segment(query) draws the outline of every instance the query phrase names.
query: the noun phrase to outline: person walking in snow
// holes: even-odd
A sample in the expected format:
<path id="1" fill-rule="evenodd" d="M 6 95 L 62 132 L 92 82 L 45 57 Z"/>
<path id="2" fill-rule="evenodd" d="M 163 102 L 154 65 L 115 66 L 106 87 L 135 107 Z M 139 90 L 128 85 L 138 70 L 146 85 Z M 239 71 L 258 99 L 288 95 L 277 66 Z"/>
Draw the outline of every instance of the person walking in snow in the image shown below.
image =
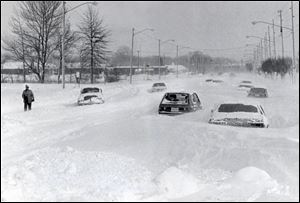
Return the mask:
<path id="1" fill-rule="evenodd" d="M 33 105 L 31 105 L 34 100 L 34 96 L 32 91 L 30 90 L 28 85 L 25 85 L 25 89 L 22 94 L 22 96 L 24 104 L 24 111 L 27 111 L 27 107 L 30 111 L 31 110 L 31 106 Z"/>

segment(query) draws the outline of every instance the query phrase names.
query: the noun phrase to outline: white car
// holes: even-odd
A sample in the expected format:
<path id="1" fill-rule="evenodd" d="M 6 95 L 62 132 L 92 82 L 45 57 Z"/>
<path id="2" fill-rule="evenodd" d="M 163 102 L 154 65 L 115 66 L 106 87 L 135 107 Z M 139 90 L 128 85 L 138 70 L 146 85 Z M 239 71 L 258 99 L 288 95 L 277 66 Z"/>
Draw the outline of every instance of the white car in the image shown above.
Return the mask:
<path id="1" fill-rule="evenodd" d="M 96 87 L 85 87 L 87 88 L 83 88 L 80 92 L 80 95 L 77 101 L 78 105 L 93 104 L 100 104 L 104 103 L 104 99 L 102 93 L 102 89 L 100 89 Z"/>
<path id="2" fill-rule="evenodd" d="M 241 84 L 238 86 L 238 90 L 247 91 L 248 91 L 255 86 L 251 85 L 252 84 Z"/>
<path id="3" fill-rule="evenodd" d="M 211 115 L 208 123 L 215 124 L 228 125 L 246 127 L 256 127 L 267 128 L 269 127 L 269 123 L 264 111 L 263 107 L 259 104 L 248 103 L 244 102 L 228 102 L 217 105 L 215 109 L 211 111 Z"/>
<path id="4" fill-rule="evenodd" d="M 165 83 L 154 83 L 152 86 L 151 90 L 149 91 L 153 92 L 157 92 L 166 90 L 167 88 Z"/>

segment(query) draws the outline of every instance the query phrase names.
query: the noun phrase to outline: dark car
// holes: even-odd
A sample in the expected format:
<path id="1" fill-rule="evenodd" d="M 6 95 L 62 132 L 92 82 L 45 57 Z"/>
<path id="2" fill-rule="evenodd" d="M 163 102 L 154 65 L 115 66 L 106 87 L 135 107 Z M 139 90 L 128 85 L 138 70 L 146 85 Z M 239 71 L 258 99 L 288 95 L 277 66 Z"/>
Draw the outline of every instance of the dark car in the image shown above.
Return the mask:
<path id="1" fill-rule="evenodd" d="M 212 82 L 214 80 L 212 79 L 207 79 L 204 81 L 208 82 Z"/>
<path id="2" fill-rule="evenodd" d="M 188 112 L 192 112 L 203 108 L 202 107 L 199 97 L 196 93 L 176 92 L 169 92 L 164 95 L 164 96 L 159 106 L 158 114 L 179 114 Z"/>
<path id="3" fill-rule="evenodd" d="M 248 97 L 268 97 L 268 93 L 266 88 L 256 87 L 252 87 L 254 88 L 251 88 L 248 94 Z"/>
<path id="4" fill-rule="evenodd" d="M 213 83 L 223 83 L 225 81 L 221 80 L 212 80 Z"/>
<path id="5" fill-rule="evenodd" d="M 243 81 L 241 81 L 241 83 L 246 84 L 251 84 L 253 82 L 245 80 Z"/>

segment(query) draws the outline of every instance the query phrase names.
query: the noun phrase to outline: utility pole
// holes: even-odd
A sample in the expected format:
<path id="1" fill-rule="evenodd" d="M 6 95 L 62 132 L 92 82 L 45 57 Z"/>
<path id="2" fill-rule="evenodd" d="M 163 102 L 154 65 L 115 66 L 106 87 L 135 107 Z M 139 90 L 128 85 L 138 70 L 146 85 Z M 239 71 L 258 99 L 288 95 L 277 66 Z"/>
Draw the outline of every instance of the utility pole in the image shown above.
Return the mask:
<path id="1" fill-rule="evenodd" d="M 65 17 L 66 11 L 65 6 L 66 2 L 64 0 L 63 2 L 63 17 L 62 21 L 63 19 L 62 25 L 63 23 L 62 30 L 63 28 L 62 39 L 62 78 L 63 90 L 65 87 L 65 64 L 64 51 L 65 31 Z"/>
<path id="2" fill-rule="evenodd" d="M 270 26 L 268 26 L 268 36 L 269 50 L 269 57 L 272 58 L 271 47 L 271 43 L 270 30 Z"/>
<path id="3" fill-rule="evenodd" d="M 140 51 L 139 50 L 137 51 L 138 55 L 138 70 L 140 66 Z"/>
<path id="4" fill-rule="evenodd" d="M 293 80 L 296 73 L 296 68 L 295 53 L 295 44 L 294 29 L 294 20 L 293 1 L 291 1 L 291 12 L 292 28 L 292 35 L 293 51 L 293 71 L 292 69 L 293 76 L 292 74 Z"/>
<path id="5" fill-rule="evenodd" d="M 280 31 L 281 35 L 282 47 L 282 58 L 284 58 L 284 43 L 283 34 L 282 19 L 282 10 L 277 11 L 279 12 L 280 20 Z"/>
<path id="6" fill-rule="evenodd" d="M 178 68 L 178 44 L 176 47 L 176 63 L 177 67 L 176 76 L 178 79 L 178 71 L 179 73 Z"/>
<path id="7" fill-rule="evenodd" d="M 158 39 L 158 59 L 159 73 L 159 81 L 161 78 L 161 67 L 160 52 L 160 47 L 161 41 L 162 40 Z"/>
<path id="8" fill-rule="evenodd" d="M 264 59 L 263 52 L 263 41 L 261 38 L 260 47 L 260 53 L 261 63 L 262 63 Z"/>
<path id="9" fill-rule="evenodd" d="M 264 58 L 267 59 L 268 57 L 268 47 L 267 36 L 267 32 L 265 32 L 265 35 L 263 39 L 264 41 Z"/>
<path id="10" fill-rule="evenodd" d="M 134 28 L 132 28 L 132 43 L 131 46 L 132 44 L 131 49 L 130 66 L 130 84 L 132 84 L 132 67 L 133 63 L 132 65 L 133 61 L 133 56 L 134 42 Z"/>
<path id="11" fill-rule="evenodd" d="M 275 29 L 274 18 L 272 21 L 273 26 L 272 24 L 273 34 L 273 41 L 274 55 L 275 60 L 277 56 L 276 55 L 276 44 L 275 40 L 276 42 L 275 37 L 276 39 L 275 33 Z"/>

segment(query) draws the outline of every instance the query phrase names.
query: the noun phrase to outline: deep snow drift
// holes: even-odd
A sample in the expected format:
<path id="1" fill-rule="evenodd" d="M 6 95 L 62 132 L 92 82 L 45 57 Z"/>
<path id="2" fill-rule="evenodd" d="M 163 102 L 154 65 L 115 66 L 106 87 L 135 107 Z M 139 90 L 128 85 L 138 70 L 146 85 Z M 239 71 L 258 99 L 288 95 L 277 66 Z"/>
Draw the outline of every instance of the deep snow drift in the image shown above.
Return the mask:
<path id="1" fill-rule="evenodd" d="M 24 84 L 1 84 L 1 201 L 299 201 L 299 86 L 287 80 L 276 80 L 248 74 L 240 74 L 235 77 L 225 74 L 221 76 L 180 75 L 178 80 L 173 75 L 161 77 L 167 85 L 168 91 L 192 90 L 198 93 L 204 109 L 196 112 L 178 116 L 158 115 L 157 111 L 164 92 L 152 93 L 147 92 L 156 78 L 151 81 L 145 81 L 140 77 L 136 77 L 132 86 L 126 80 L 116 83 L 95 85 L 103 89 L 105 103 L 99 105 L 77 106 L 76 101 L 80 89 L 73 84 L 67 84 L 65 91 L 58 84 L 30 84 L 36 98 L 32 111 L 24 113 L 21 96 Z M 266 129 L 221 126 L 208 124 L 210 112 L 215 103 L 229 100 L 253 100 L 263 105 L 270 123 L 270 128 Z M 270 97 L 265 99 L 247 98 L 245 92 L 237 90 L 238 83 L 243 80 L 251 80 L 255 83 L 267 87 Z M 206 78 L 215 78 L 225 80 L 220 84 L 205 83 Z"/>

